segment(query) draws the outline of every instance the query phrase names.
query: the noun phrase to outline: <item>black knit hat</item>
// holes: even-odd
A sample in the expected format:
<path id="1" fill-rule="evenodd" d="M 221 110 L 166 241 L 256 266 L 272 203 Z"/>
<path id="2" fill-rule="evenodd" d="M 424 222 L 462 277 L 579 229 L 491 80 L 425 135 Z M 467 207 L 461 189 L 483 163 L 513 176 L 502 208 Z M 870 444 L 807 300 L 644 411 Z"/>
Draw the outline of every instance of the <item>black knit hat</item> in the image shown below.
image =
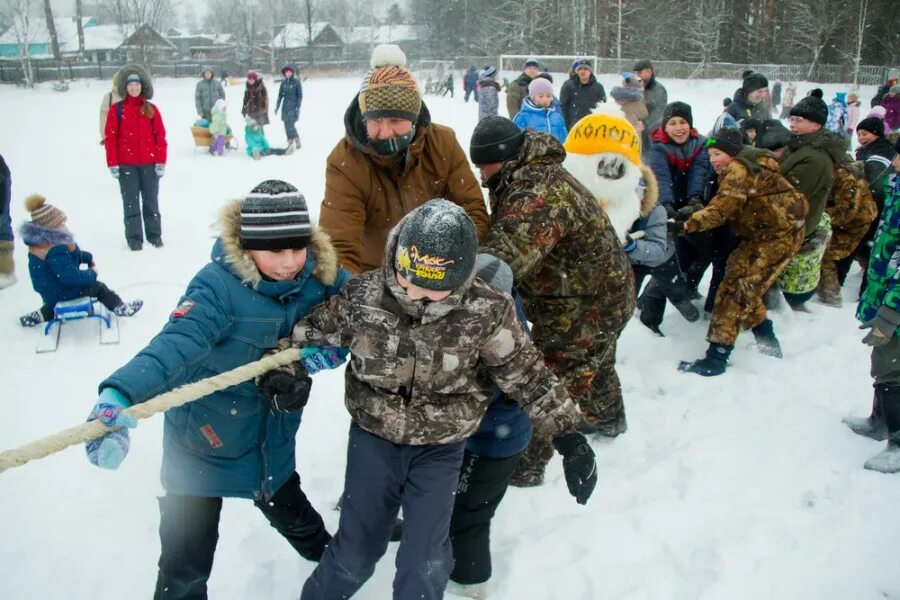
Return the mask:
<path id="1" fill-rule="evenodd" d="M 268 250 L 301 249 L 308 245 L 312 234 L 312 226 L 304 196 L 291 184 L 278 180 L 268 180 L 259 184 L 246 196 L 241 205 L 240 224 L 240 239 L 242 248 L 249 250 Z"/>
<path id="2" fill-rule="evenodd" d="M 855 131 L 864 130 L 878 137 L 883 137 L 885 133 L 884 128 L 884 122 L 877 117 L 867 117 L 859 122 Z"/>
<path id="3" fill-rule="evenodd" d="M 743 148 L 743 136 L 738 129 L 730 127 L 718 129 L 714 136 L 710 136 L 706 141 L 706 147 L 717 149 L 733 157 L 739 153 Z"/>
<path id="4" fill-rule="evenodd" d="M 446 200 L 439 199 L 430 201 L 412 211 L 405 219 L 398 234 L 395 255 L 395 268 L 397 273 L 411 283 L 419 287 L 435 291 L 454 290 L 465 282 L 473 272 L 478 245 L 475 225 L 462 208 Z"/>
<path id="5" fill-rule="evenodd" d="M 636 72 L 641 70 L 648 69 L 648 68 L 652 70 L 653 66 L 650 60 L 640 60 L 635 63 L 632 70 Z"/>
<path id="6" fill-rule="evenodd" d="M 763 75 L 756 72 L 752 72 L 743 79 L 742 90 L 746 96 L 754 91 L 768 87 L 768 79 Z"/>
<path id="7" fill-rule="evenodd" d="M 470 158 L 475 165 L 502 162 L 518 155 L 525 138 L 524 134 L 512 121 L 505 117 L 494 115 L 481 120 L 475 128 L 472 134 L 470 144 Z"/>
<path id="8" fill-rule="evenodd" d="M 785 147 L 789 141 L 791 136 L 790 132 L 779 120 L 773 119 L 761 121 L 757 133 L 755 144 L 756 147 L 768 150 L 776 150 Z"/>
<path id="9" fill-rule="evenodd" d="M 810 95 L 801 99 L 789 112 L 790 116 L 799 116 L 809 121 L 817 123 L 824 126 L 828 117 L 828 108 L 821 96 Z"/>
<path id="10" fill-rule="evenodd" d="M 686 103 L 678 101 L 676 101 L 666 105 L 663 113 L 662 126 L 664 128 L 669 120 L 674 117 L 680 117 L 687 121 L 690 127 L 693 127 L 692 107 Z"/>

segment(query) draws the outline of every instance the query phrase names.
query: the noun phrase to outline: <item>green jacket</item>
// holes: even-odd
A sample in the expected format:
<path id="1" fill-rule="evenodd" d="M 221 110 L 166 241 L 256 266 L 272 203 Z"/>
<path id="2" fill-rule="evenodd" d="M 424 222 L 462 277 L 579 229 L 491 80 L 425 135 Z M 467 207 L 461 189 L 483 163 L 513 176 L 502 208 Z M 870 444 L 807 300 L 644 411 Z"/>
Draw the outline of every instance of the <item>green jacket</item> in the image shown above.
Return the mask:
<path id="1" fill-rule="evenodd" d="M 880 307 L 885 306 L 900 313 L 900 286 L 898 280 L 900 276 L 900 216 L 900 175 L 895 174 L 885 182 L 885 205 L 882 212 L 870 257 L 867 274 L 867 284 L 858 304 L 857 315 L 860 321 L 865 322 L 875 317 Z"/>
<path id="2" fill-rule="evenodd" d="M 809 204 L 809 210 L 806 217 L 805 232 L 808 237 L 817 227 L 832 189 L 834 165 L 846 157 L 847 143 L 845 139 L 822 128 L 814 133 L 792 137 L 784 151 L 780 163 L 780 172 L 800 191 L 806 196 Z"/>

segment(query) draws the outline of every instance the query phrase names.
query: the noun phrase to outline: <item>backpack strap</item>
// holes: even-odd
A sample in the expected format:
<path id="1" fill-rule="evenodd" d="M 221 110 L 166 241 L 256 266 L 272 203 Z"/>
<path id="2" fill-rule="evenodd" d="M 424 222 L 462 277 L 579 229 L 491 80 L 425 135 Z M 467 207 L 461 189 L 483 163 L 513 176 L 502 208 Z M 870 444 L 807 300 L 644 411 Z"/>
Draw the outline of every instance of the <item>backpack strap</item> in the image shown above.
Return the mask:
<path id="1" fill-rule="evenodd" d="M 121 122 L 123 117 L 124 107 L 124 101 L 120 101 L 116 103 L 116 111 L 118 122 L 119 127 L 121 127 Z"/>

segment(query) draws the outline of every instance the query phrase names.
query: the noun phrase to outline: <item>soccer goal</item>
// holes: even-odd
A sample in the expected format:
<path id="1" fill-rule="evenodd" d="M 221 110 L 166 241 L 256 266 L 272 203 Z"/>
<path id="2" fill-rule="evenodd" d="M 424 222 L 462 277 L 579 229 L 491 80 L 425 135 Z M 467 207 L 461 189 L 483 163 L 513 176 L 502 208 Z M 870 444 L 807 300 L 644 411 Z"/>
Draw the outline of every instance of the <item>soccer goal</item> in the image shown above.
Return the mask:
<path id="1" fill-rule="evenodd" d="M 440 93 L 442 84 L 446 81 L 447 75 L 454 72 L 454 61 L 450 60 L 421 60 L 413 67 L 414 74 L 423 92 L 427 94 L 436 94 Z"/>
<path id="2" fill-rule="evenodd" d="M 579 59 L 584 59 L 590 62 L 593 72 L 597 73 L 599 62 L 598 56 L 584 55 L 511 55 L 505 54 L 500 56 L 500 61 L 499 70 L 502 72 L 521 72 L 524 66 L 524 62 L 530 58 L 538 60 L 541 70 L 549 72 L 554 74 L 561 73 L 567 76 L 570 71 L 573 62 Z"/>

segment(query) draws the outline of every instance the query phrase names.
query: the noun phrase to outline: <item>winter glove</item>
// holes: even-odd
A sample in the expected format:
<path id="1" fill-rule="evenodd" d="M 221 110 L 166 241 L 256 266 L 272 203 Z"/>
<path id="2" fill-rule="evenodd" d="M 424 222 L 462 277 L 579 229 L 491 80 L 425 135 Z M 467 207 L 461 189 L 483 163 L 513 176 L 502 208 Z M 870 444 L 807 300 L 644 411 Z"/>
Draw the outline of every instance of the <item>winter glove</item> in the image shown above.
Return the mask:
<path id="1" fill-rule="evenodd" d="M 669 235 L 676 238 L 682 236 L 684 233 L 684 220 L 677 219 L 671 219 L 667 221 L 667 231 Z"/>
<path id="2" fill-rule="evenodd" d="M 553 439 L 553 444 L 556 449 L 563 457 L 563 466 L 565 477 L 570 494 L 574 497 L 578 503 L 584 505 L 592 494 L 597 482 L 597 468 L 594 453 L 584 435 L 573 431 L 559 435 Z"/>
<path id="3" fill-rule="evenodd" d="M 155 164 L 155 172 L 158 177 L 158 178 L 162 178 L 164 176 L 165 170 L 165 165 L 163 164 Z"/>
<path id="4" fill-rule="evenodd" d="M 347 349 L 341 347 L 331 346 L 324 346 L 320 347 L 308 347 L 300 349 L 300 363 L 303 367 L 309 376 L 323 370 L 328 370 L 336 368 L 344 363 L 349 353 Z"/>
<path id="5" fill-rule="evenodd" d="M 674 208 L 671 204 L 663 204 L 663 208 L 665 209 L 666 213 L 667 219 L 671 219 L 675 217 L 676 212 Z"/>
<path id="6" fill-rule="evenodd" d="M 263 394 L 273 411 L 280 412 L 293 412 L 302 410 L 309 398 L 312 380 L 300 367 L 294 374 L 278 370 L 270 371 L 258 378 L 257 383 Z"/>
<path id="7" fill-rule="evenodd" d="M 900 314 L 884 305 L 879 308 L 875 317 L 860 325 L 858 329 L 872 329 L 863 339 L 862 342 L 873 347 L 883 346 L 890 341 L 900 323 Z"/>
<path id="8" fill-rule="evenodd" d="M 634 239 L 631 234 L 626 234 L 625 239 L 623 245 L 623 250 L 627 253 L 633 252 L 637 247 L 636 243 Z"/>
<path id="9" fill-rule="evenodd" d="M 108 427 L 114 427 L 118 428 L 100 437 L 86 442 L 85 447 L 88 458 L 91 463 L 101 468 L 113 470 L 118 468 L 128 453 L 130 442 L 129 434 L 126 428 L 133 428 L 137 426 L 137 419 L 121 410 L 132 405 L 118 390 L 111 388 L 104 388 L 87 419 L 88 422 L 98 420 Z"/>
<path id="10" fill-rule="evenodd" d="M 702 198 L 699 196 L 693 196 L 689 199 L 688 204 L 677 210 L 674 216 L 676 218 L 680 217 L 685 220 L 695 213 L 703 208 Z"/>
<path id="11" fill-rule="evenodd" d="M 119 168 L 118 166 L 109 167 L 109 169 L 110 173 L 114 179 L 118 180 L 119 178 Z"/>

